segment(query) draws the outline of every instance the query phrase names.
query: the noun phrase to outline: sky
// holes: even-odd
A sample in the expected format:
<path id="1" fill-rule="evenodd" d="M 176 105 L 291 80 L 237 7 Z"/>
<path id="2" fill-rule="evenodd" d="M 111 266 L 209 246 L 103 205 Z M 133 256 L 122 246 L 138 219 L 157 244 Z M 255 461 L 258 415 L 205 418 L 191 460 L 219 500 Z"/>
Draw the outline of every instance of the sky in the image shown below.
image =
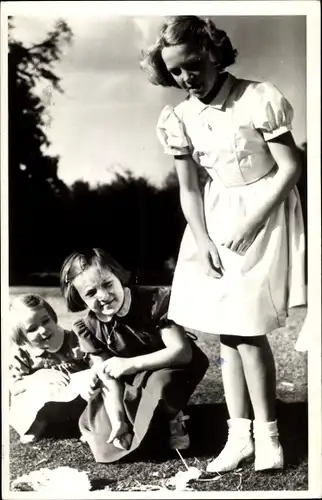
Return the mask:
<path id="1" fill-rule="evenodd" d="M 179 103 L 185 96 L 183 91 L 171 88 L 163 88 L 150 84 L 139 66 L 140 51 L 155 41 L 163 16 L 98 15 L 93 12 L 85 17 L 68 12 L 65 16 L 43 14 L 39 13 L 15 15 L 15 37 L 28 44 L 39 42 L 60 17 L 68 23 L 74 34 L 73 43 L 65 51 L 62 61 L 55 66 L 55 73 L 60 76 L 64 94 L 53 93 L 48 102 L 52 121 L 46 132 L 52 144 L 49 152 L 60 155 L 58 175 L 68 185 L 80 179 L 92 184 L 112 182 L 116 172 L 121 173 L 126 169 L 132 170 L 135 176 L 144 176 L 153 184 L 160 187 L 173 167 L 172 159 L 164 154 L 156 135 L 156 122 L 164 105 Z M 306 16 L 269 16 L 218 15 L 212 18 L 218 27 L 225 30 L 239 53 L 236 63 L 228 69 L 236 76 L 260 81 L 268 80 L 275 84 L 291 102 L 294 108 L 293 132 L 296 143 L 300 145 L 307 139 L 306 124 Z"/>

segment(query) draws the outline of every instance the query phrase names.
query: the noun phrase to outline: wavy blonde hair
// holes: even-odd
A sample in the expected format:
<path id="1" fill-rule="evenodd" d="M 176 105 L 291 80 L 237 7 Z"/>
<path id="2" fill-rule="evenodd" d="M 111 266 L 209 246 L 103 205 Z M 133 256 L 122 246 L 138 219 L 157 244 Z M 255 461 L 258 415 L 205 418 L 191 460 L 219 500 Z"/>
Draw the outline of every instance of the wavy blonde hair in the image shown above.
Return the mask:
<path id="1" fill-rule="evenodd" d="M 163 48 L 183 44 L 189 44 L 197 50 L 201 52 L 207 52 L 215 67 L 221 71 L 234 63 L 238 54 L 237 50 L 233 48 L 230 40 L 225 31 L 216 28 L 214 22 L 207 18 L 203 19 L 197 16 L 176 16 L 167 18 L 166 22 L 160 27 L 160 33 L 154 45 L 142 52 L 140 64 L 141 68 L 147 73 L 149 81 L 153 84 L 168 87 L 179 87 L 166 67 L 161 54 Z"/>

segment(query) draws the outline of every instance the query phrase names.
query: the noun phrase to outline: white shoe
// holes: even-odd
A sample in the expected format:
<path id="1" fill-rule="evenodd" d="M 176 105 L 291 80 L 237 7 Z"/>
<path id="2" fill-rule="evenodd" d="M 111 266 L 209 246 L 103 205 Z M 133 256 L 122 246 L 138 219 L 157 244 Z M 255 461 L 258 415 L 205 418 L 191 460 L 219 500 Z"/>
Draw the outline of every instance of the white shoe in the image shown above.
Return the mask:
<path id="1" fill-rule="evenodd" d="M 32 430 L 32 432 L 25 434 L 20 437 L 20 442 L 24 444 L 26 444 L 34 442 L 38 440 L 42 435 L 46 427 L 46 423 L 42 420 L 38 421 L 35 421 L 31 427 L 30 430 Z"/>
<path id="2" fill-rule="evenodd" d="M 36 435 L 32 434 L 25 434 L 20 437 L 20 442 L 24 444 L 32 443 L 33 442 L 37 441 L 38 437 Z"/>
<path id="3" fill-rule="evenodd" d="M 255 453 L 255 471 L 277 469 L 283 469 L 284 465 L 284 457 L 283 450 L 278 438 L 279 435 L 277 427 L 277 421 L 269 422 L 263 422 L 254 420 Z"/>
<path id="4" fill-rule="evenodd" d="M 227 421 L 229 429 L 227 442 L 218 457 L 210 462 L 207 467 L 207 472 L 227 472 L 236 469 L 241 462 L 245 462 L 251 460 L 254 455 L 254 445 L 250 430 L 251 420 L 239 418 L 233 419 Z"/>

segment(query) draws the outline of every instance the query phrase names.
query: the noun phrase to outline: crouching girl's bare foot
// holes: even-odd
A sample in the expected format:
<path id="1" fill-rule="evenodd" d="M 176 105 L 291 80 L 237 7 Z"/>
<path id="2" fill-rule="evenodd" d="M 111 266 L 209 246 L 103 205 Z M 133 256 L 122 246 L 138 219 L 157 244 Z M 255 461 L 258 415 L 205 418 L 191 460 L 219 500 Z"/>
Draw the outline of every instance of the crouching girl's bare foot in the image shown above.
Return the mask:
<path id="1" fill-rule="evenodd" d="M 128 432 L 127 432 L 118 437 L 113 440 L 113 445 L 118 448 L 125 450 L 128 450 L 130 447 L 132 442 L 133 436 Z"/>
<path id="2" fill-rule="evenodd" d="M 107 443 L 112 443 L 116 447 L 123 450 L 128 450 L 131 445 L 133 437 L 128 428 L 128 424 L 123 421 L 121 422 L 117 422 L 112 429 L 109 439 L 108 438 Z"/>

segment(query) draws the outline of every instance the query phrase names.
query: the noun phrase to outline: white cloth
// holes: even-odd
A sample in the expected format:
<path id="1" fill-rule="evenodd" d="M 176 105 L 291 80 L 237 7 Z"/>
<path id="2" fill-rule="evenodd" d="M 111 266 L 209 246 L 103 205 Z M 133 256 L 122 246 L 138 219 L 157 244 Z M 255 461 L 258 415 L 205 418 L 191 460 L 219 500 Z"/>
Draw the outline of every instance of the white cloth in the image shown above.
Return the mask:
<path id="1" fill-rule="evenodd" d="M 69 403 L 73 401 L 79 396 L 86 400 L 86 389 L 89 383 L 91 372 L 89 368 L 70 375 L 70 382 L 65 386 L 51 389 L 49 385 L 45 391 L 41 391 L 36 387 L 31 387 L 22 393 L 12 396 L 10 410 L 10 424 L 21 436 L 25 434 L 36 420 L 38 412 L 47 404 L 53 402 Z M 62 405 L 59 410 L 63 411 Z M 68 418 L 68 414 L 66 414 L 66 421 Z"/>
<path id="2" fill-rule="evenodd" d="M 241 256 L 221 245 L 231 230 L 239 224 L 248 213 L 252 213 L 264 197 L 271 197 L 274 189 L 274 177 L 277 167 L 266 143 L 270 139 L 291 130 L 293 111 L 290 104 L 274 85 L 240 80 L 228 74 L 223 86 L 213 101 L 207 106 L 192 95 L 173 109 L 168 106 L 161 112 L 157 127 L 157 133 L 166 153 L 179 156 L 190 154 L 198 165 L 206 169 L 209 177 L 204 190 L 204 206 L 207 229 L 211 238 L 217 245 L 225 270 L 224 276 L 220 279 L 209 278 L 202 272 L 197 257 L 197 248 L 191 231 L 188 225 L 183 236 L 173 281 L 168 317 L 184 327 L 211 333 L 250 336 L 263 335 L 285 324 L 288 308 L 306 303 L 304 263 L 304 230 L 301 206 L 297 188 L 293 189 L 284 203 L 274 211 L 245 255 Z"/>
<path id="3" fill-rule="evenodd" d="M 36 348 L 26 342 L 23 346 L 12 345 L 12 350 L 10 354 L 9 373 L 11 402 L 10 407 L 10 425 L 21 435 L 25 434 L 36 420 L 38 412 L 49 402 L 68 402 L 75 401 L 79 394 L 84 398 L 82 392 L 88 387 L 89 375 L 87 355 L 81 351 L 76 334 L 71 331 L 64 330 L 63 342 L 57 352 L 50 352 L 44 349 Z M 46 377 L 46 372 L 54 375 L 61 372 L 70 377 L 69 382 L 66 386 L 59 386 Z M 60 405 L 60 411 L 64 411 L 64 405 Z M 35 383 L 34 376 L 39 377 Z M 67 404 L 66 411 L 70 411 Z M 45 411 L 47 417 L 52 418 Z M 49 414 L 51 408 L 47 408 Z"/>

